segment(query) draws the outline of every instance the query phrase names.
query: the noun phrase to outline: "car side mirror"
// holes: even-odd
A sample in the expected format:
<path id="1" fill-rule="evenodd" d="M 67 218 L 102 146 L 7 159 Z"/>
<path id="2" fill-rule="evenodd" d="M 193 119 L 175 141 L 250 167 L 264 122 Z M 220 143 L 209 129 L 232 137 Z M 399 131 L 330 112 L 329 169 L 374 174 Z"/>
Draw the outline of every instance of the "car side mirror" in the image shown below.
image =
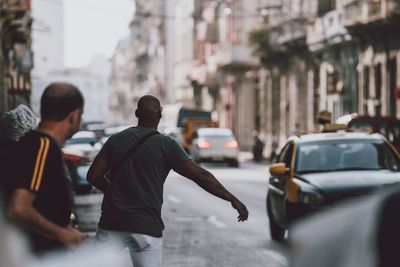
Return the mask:
<path id="1" fill-rule="evenodd" d="M 273 175 L 284 175 L 288 173 L 290 169 L 286 167 L 286 164 L 284 163 L 275 163 L 271 165 L 270 170 L 270 174 Z"/>

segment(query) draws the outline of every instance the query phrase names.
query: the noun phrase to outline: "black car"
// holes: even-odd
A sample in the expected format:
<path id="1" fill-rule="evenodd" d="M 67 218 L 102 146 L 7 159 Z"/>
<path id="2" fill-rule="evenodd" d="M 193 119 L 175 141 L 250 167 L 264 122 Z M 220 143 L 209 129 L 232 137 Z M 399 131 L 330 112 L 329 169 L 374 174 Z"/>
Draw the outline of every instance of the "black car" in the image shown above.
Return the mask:
<path id="1" fill-rule="evenodd" d="M 333 133 L 310 134 L 299 137 L 292 137 L 282 149 L 275 164 L 270 167 L 271 176 L 269 180 L 268 191 L 266 202 L 271 237 L 275 240 L 282 240 L 289 224 L 307 215 L 319 210 L 334 206 L 357 202 L 361 196 L 368 194 L 379 188 L 400 183 L 400 157 L 391 144 L 380 134 L 337 132 Z"/>

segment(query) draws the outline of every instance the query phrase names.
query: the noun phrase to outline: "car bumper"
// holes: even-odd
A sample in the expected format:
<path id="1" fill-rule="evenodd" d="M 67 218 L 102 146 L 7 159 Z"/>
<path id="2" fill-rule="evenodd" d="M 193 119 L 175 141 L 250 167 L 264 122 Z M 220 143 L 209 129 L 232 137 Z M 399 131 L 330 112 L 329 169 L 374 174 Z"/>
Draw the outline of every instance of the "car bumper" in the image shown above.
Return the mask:
<path id="1" fill-rule="evenodd" d="M 308 205 L 301 203 L 292 203 L 288 202 L 286 207 L 288 223 L 290 224 L 304 218 L 314 214 L 324 209 L 328 208 L 328 206 L 322 205 Z"/>
<path id="2" fill-rule="evenodd" d="M 233 159 L 237 160 L 238 158 L 239 151 L 236 149 L 229 149 L 209 150 L 205 149 L 203 150 L 199 150 L 198 152 L 198 156 L 201 160 L 206 161 L 204 160 L 215 161 L 222 161 L 226 160 Z"/>

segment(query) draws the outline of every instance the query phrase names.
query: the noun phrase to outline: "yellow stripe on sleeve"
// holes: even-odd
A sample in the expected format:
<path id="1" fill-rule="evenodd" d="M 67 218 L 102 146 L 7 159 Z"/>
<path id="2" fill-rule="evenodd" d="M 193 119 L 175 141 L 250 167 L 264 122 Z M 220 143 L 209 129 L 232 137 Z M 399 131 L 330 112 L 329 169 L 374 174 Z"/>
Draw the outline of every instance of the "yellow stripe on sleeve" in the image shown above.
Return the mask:
<path id="1" fill-rule="evenodd" d="M 43 170 L 46 162 L 50 142 L 48 138 L 44 138 L 45 142 L 45 146 L 42 158 L 41 159 L 39 172 L 37 181 L 35 189 L 35 191 L 39 191 L 38 190 L 40 186 L 43 174 Z"/>
<path id="2" fill-rule="evenodd" d="M 38 168 L 39 170 L 39 165 L 43 152 L 42 154 L 44 147 L 44 138 L 40 138 L 40 145 L 39 152 L 38 152 L 35 164 L 35 166 L 32 178 L 31 177 L 30 189 L 33 190 L 34 190 L 34 186 L 36 182 L 37 178 Z"/>

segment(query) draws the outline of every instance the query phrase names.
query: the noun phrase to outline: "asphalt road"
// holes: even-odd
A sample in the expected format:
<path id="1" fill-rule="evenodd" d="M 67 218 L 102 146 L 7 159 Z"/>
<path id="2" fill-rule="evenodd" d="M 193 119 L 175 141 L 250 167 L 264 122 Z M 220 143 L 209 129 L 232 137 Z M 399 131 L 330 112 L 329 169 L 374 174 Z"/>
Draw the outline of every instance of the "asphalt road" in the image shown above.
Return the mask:
<path id="1" fill-rule="evenodd" d="M 213 164 L 206 164 L 202 165 L 214 174 L 225 187 L 245 203 L 249 211 L 249 220 L 245 222 L 237 222 L 237 213 L 230 204 L 207 193 L 190 180 L 181 177 L 172 171 L 166 181 L 164 192 L 164 202 L 162 215 L 166 227 L 164 234 L 163 267 L 178 267 L 182 266 L 201 267 L 205 266 L 254 267 L 260 266 L 267 267 L 275 267 L 288 266 L 289 249 L 287 245 L 271 241 L 268 230 L 268 221 L 265 208 L 266 186 L 268 174 L 268 168 L 266 164 L 255 164 L 247 160 L 241 164 L 240 168 L 232 168 L 225 165 Z M 76 200 L 78 208 L 77 213 L 82 229 L 92 234 L 95 229 L 99 214 L 102 195 L 98 194 L 83 196 L 78 196 Z"/>

